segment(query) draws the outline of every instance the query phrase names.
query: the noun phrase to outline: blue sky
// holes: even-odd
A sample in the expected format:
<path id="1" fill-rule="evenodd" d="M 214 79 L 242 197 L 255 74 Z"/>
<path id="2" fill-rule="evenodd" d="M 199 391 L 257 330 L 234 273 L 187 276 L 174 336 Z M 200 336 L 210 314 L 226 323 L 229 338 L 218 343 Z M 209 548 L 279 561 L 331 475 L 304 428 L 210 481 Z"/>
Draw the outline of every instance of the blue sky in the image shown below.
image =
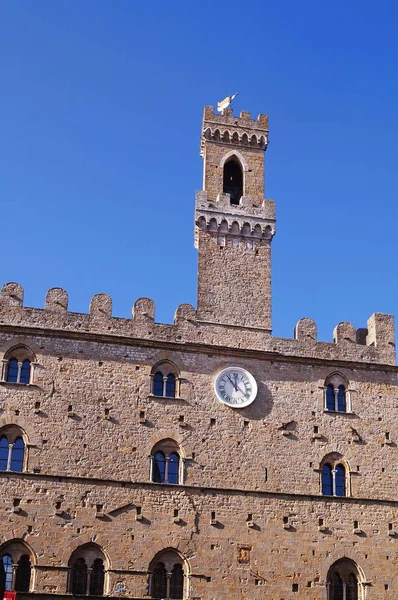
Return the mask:
<path id="1" fill-rule="evenodd" d="M 398 4 L 390 0 L 344 0 L 201 1 L 67 0 L 3 0 L 0 5 L 0 59 L 2 78 L 0 164 L 1 282 L 17 281 L 25 287 L 25 305 L 43 307 L 46 290 L 57 285 L 68 290 L 71 310 L 86 312 L 92 295 L 102 292 L 112 295 L 114 316 L 129 316 L 136 297 L 149 296 L 157 303 L 156 320 L 170 323 L 178 303 L 196 303 L 197 256 L 193 244 L 193 217 L 195 190 L 201 188 L 202 174 L 199 141 L 203 105 L 213 104 L 236 90 L 235 111 L 267 112 L 270 117 L 270 143 L 266 156 L 266 196 L 277 202 L 277 233 L 273 242 L 273 306 L 275 335 L 291 337 L 296 320 L 307 315 L 318 322 L 320 340 L 331 340 L 333 327 L 340 321 L 351 321 L 360 328 L 373 311 L 398 313 L 397 162 L 398 111 L 397 44 Z"/>

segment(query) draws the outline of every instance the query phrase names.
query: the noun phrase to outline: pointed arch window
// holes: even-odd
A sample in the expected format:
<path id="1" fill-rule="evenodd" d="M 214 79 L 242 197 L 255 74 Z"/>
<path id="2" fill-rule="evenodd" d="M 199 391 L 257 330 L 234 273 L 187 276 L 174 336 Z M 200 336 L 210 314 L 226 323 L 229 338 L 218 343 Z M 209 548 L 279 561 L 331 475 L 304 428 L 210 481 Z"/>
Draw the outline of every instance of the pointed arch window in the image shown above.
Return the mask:
<path id="1" fill-rule="evenodd" d="M 230 205 L 239 205 L 243 194 L 243 173 L 242 168 L 239 162 L 235 157 L 231 157 L 224 165 L 223 176 L 223 194 L 230 194 Z"/>
<path id="2" fill-rule="evenodd" d="M 345 558 L 337 561 L 332 565 L 327 576 L 328 600 L 358 600 L 362 599 L 361 587 L 359 583 L 360 579 L 360 573 L 356 564 L 350 559 Z"/>
<path id="3" fill-rule="evenodd" d="M 20 431 L 16 426 L 4 428 L 0 433 L 0 471 L 5 471 L 22 472 L 24 469 L 25 444 Z"/>

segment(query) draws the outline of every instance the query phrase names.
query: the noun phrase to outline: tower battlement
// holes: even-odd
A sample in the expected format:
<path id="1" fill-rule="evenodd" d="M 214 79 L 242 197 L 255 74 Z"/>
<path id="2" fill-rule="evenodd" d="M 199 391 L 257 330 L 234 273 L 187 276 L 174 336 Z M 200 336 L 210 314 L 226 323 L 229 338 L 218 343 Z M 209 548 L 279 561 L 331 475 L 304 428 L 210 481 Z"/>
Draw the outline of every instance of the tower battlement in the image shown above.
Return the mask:
<path id="1" fill-rule="evenodd" d="M 266 150 L 268 143 L 268 114 L 260 114 L 257 119 L 252 119 L 250 111 L 241 111 L 239 117 L 234 116 L 231 108 L 226 109 L 221 113 L 214 113 L 214 106 L 205 106 L 203 120 L 201 142 L 201 155 L 204 155 L 205 140 L 218 143 L 219 142 L 233 146 L 248 146 L 262 150 Z"/>

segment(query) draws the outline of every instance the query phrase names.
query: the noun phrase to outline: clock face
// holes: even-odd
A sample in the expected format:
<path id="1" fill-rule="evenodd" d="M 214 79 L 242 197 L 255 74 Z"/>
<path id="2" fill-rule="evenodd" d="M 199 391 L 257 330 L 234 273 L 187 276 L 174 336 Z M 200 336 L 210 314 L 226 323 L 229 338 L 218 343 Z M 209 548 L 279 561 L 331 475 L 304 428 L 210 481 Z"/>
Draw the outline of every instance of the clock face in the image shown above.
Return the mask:
<path id="1" fill-rule="evenodd" d="M 238 367 L 228 367 L 220 372 L 217 376 L 214 385 L 215 391 L 218 398 L 221 402 L 235 408 L 243 408 L 251 404 L 257 396 L 257 384 L 254 378 L 249 372 L 242 368 Z"/>

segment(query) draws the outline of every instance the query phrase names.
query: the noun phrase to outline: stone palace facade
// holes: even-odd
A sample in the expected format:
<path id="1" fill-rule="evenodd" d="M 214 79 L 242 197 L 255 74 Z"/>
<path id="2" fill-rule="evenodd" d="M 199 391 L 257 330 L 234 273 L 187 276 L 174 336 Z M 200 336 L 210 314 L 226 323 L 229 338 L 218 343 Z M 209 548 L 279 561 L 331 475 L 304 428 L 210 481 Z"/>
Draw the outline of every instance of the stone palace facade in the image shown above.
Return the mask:
<path id="1" fill-rule="evenodd" d="M 198 308 L 183 304 L 176 309 L 174 325 L 155 323 L 155 305 L 148 297 L 136 300 L 131 320 L 112 317 L 112 299 L 103 293 L 92 298 L 88 315 L 69 312 L 67 292 L 55 287 L 47 293 L 44 309 L 23 307 L 23 289 L 16 283 L 4 284 L 0 296 L 0 483 L 0 585 L 3 593 L 18 600 L 60 598 L 82 595 L 136 599 L 221 600 L 397 600 L 398 518 L 397 478 L 398 406 L 393 317 L 374 313 L 363 330 L 345 322 L 335 326 L 333 343 L 318 342 L 316 324 L 306 317 L 297 323 L 293 340 L 271 336 L 271 245 L 275 229 L 275 202 L 264 199 L 264 155 L 268 142 L 268 116 L 252 119 L 248 111 L 234 117 L 230 108 L 217 115 L 212 107 L 205 107 L 201 138 L 204 173 L 203 190 L 196 193 L 195 244 L 198 250 Z"/>

